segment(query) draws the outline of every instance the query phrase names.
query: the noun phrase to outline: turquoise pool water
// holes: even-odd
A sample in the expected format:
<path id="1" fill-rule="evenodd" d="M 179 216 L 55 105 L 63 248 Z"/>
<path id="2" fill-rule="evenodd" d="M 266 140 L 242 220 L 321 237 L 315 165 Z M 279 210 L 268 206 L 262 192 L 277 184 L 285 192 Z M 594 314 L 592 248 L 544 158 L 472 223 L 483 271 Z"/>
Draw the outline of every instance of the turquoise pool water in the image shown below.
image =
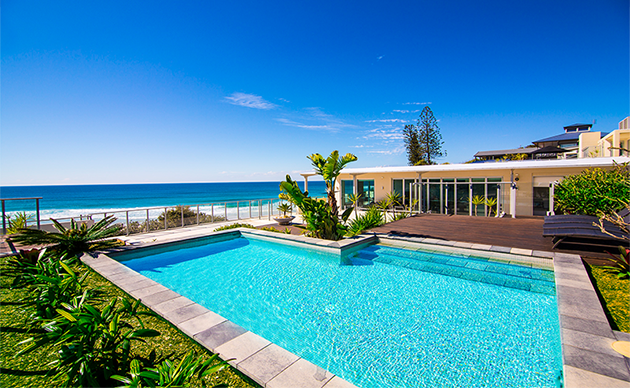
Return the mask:
<path id="1" fill-rule="evenodd" d="M 492 262 L 482 259 L 469 259 L 379 245 L 369 246 L 345 258 L 323 252 L 250 238 L 239 237 L 206 245 L 153 254 L 124 261 L 126 265 L 251 331 L 361 387 L 557 387 L 562 368 L 558 317 L 552 272 Z"/>

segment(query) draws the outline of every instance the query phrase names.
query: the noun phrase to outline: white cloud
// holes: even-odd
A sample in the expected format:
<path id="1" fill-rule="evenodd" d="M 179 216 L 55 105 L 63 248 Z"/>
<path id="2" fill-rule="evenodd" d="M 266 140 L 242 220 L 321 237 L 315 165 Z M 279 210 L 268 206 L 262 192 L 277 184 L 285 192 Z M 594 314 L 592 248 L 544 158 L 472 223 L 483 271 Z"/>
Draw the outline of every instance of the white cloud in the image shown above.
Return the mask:
<path id="1" fill-rule="evenodd" d="M 421 110 L 393 110 L 393 112 L 402 113 L 416 113 L 420 111 Z"/>
<path id="2" fill-rule="evenodd" d="M 337 132 L 343 129 L 356 127 L 355 125 L 349 124 L 333 116 L 321 111 L 321 109 L 316 107 L 306 108 L 304 114 L 296 114 L 297 117 L 289 119 L 290 118 L 277 118 L 276 120 L 286 125 L 311 130 L 319 130 L 333 132 Z"/>
<path id="3" fill-rule="evenodd" d="M 378 140 L 391 142 L 392 141 L 396 141 L 403 140 L 403 135 L 401 129 L 397 128 L 382 127 L 367 131 L 363 137 L 365 139 Z"/>
<path id="4" fill-rule="evenodd" d="M 387 123 L 388 122 L 396 122 L 405 123 L 409 122 L 408 120 L 398 119 L 382 119 L 378 120 L 367 120 L 366 122 L 374 123 L 375 122 Z"/>
<path id="5" fill-rule="evenodd" d="M 405 103 L 401 104 L 403 105 L 428 105 L 432 103 L 430 102 L 407 102 Z"/>
<path id="6" fill-rule="evenodd" d="M 403 147 L 397 147 L 392 149 L 386 150 L 374 150 L 368 151 L 368 153 L 386 155 L 394 155 L 401 154 L 405 153 L 405 148 Z"/>
<path id="7" fill-rule="evenodd" d="M 265 100 L 260 96 L 249 94 L 236 92 L 231 95 L 225 98 L 230 104 L 252 108 L 266 110 L 273 109 L 278 106 Z"/>

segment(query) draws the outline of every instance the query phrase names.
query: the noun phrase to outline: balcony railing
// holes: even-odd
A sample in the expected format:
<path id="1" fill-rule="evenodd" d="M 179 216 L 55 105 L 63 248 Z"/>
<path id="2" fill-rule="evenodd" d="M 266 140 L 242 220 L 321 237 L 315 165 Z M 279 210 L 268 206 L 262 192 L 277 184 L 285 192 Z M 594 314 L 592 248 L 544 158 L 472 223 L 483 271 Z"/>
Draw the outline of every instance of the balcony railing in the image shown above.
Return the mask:
<path id="1" fill-rule="evenodd" d="M 71 217 L 54 218 L 64 226 L 69 226 L 72 220 L 78 223 L 84 223 L 90 226 L 108 216 L 114 215 L 117 219 L 117 223 L 125 235 L 178 228 L 189 226 L 247 219 L 270 219 L 281 214 L 276 208 L 282 200 L 275 198 L 260 199 L 174 206 L 138 208 L 120 210 L 108 212 L 89 213 Z M 2 199 L 3 221 L 3 234 L 7 233 L 4 201 L 14 200 L 37 199 L 37 225 L 28 226 L 50 231 L 55 230 L 51 220 L 40 220 L 39 198 L 16 198 Z"/>

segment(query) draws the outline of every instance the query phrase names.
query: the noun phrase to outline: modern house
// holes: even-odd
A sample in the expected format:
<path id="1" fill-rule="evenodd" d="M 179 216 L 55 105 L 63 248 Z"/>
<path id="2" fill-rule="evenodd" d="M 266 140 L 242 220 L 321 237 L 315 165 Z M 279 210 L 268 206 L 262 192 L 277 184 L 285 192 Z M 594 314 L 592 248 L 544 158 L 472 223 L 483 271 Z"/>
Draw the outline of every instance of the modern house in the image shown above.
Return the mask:
<path id="1" fill-rule="evenodd" d="M 575 124 L 564 127 L 564 133 L 534 141 L 532 145 L 525 148 L 510 149 L 506 150 L 480 151 L 474 155 L 477 161 L 490 161 L 512 159 L 563 159 L 628 155 L 627 151 L 621 151 L 616 148 L 630 149 L 630 133 L 629 124 L 630 118 L 627 117 L 619 123 L 619 128 L 607 133 L 592 130 L 592 124 Z"/>
<path id="2" fill-rule="evenodd" d="M 627 152 L 616 149 L 610 149 L 610 145 L 625 148 L 630 147 L 630 132 L 627 118 L 620 123 L 620 128 L 602 137 L 597 133 L 591 141 L 592 132 L 580 126 L 565 126 L 566 134 L 578 134 L 577 138 L 566 136 L 556 140 L 544 139 L 538 142 L 545 148 L 547 143 L 554 142 L 554 147 L 562 148 L 570 141 L 578 143 L 578 149 L 573 145 L 564 148 L 570 152 L 580 151 L 577 158 L 534 159 L 479 163 L 359 168 L 345 168 L 338 178 L 336 190 L 338 203 L 349 207 L 349 195 L 356 193 L 361 195 L 359 206 L 364 207 L 384 199 L 391 192 L 399 193 L 406 208 L 416 211 L 447 214 L 490 216 L 505 214 L 512 216 L 542 216 L 553 210 L 553 198 L 554 182 L 560 182 L 565 176 L 577 174 L 588 168 L 612 169 L 617 165 L 630 162 Z M 475 196 L 496 200 L 496 205 L 492 207 L 475 203 Z M 302 174 L 308 186 L 308 177 L 316 174 L 311 172 Z M 599 152 L 588 151 L 591 146 Z"/>

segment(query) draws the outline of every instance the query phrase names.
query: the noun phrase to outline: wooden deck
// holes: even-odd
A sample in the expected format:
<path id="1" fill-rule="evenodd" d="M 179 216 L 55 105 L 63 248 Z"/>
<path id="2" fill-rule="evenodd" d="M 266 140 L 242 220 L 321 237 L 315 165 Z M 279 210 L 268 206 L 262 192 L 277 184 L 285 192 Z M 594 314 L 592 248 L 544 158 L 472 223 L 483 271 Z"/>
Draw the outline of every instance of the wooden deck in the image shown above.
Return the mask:
<path id="1" fill-rule="evenodd" d="M 513 218 L 476 217 L 452 215 L 424 214 L 393 222 L 370 230 L 369 232 L 392 234 L 403 236 L 423 237 L 509 247 L 546 251 L 563 252 L 579 254 L 583 257 L 602 258 L 609 256 L 602 251 L 583 251 L 583 247 L 576 249 L 569 245 L 561 245 L 556 249 L 552 249 L 552 239 L 543 237 L 543 225 L 544 221 L 543 217 Z"/>

